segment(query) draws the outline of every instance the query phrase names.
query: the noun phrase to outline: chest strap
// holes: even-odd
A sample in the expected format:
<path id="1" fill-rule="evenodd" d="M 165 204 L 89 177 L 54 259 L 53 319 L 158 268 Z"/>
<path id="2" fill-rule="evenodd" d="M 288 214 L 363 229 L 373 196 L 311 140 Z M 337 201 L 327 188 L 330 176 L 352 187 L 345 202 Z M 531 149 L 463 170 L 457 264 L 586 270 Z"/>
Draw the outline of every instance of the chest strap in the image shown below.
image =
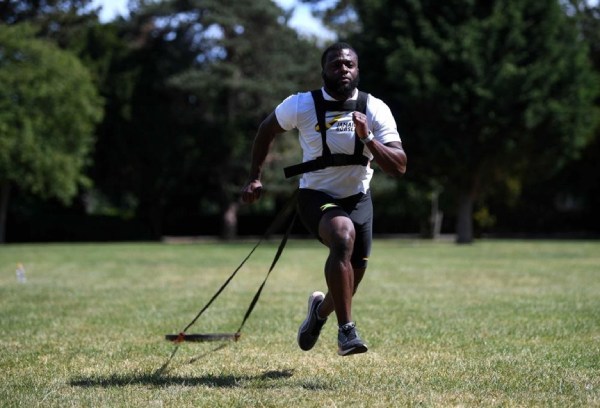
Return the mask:
<path id="1" fill-rule="evenodd" d="M 311 91 L 314 102 L 318 125 L 322 140 L 322 155 L 314 159 L 284 168 L 285 177 L 288 178 L 305 173 L 323 169 L 327 167 L 337 166 L 358 165 L 366 166 L 370 160 L 363 153 L 364 145 L 355 133 L 355 147 L 353 155 L 337 153 L 332 154 L 326 140 L 327 129 L 325 119 L 326 111 L 347 112 L 358 111 L 365 114 L 368 94 L 359 90 L 359 92 L 357 100 L 336 101 L 328 101 L 323 98 L 322 91 L 320 89 Z"/>

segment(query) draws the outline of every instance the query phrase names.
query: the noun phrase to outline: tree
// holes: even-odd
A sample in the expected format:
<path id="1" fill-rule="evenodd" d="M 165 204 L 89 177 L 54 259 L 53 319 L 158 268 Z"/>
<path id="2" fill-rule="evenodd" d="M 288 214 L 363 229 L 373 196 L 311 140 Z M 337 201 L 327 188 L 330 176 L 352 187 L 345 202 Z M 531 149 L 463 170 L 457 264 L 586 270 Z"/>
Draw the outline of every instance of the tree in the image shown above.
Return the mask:
<path id="1" fill-rule="evenodd" d="M 563 212 L 572 216 L 574 212 L 583 215 L 581 224 L 590 231 L 600 231 L 600 215 L 597 210 L 600 205 L 600 173 L 597 169 L 597 162 L 600 155 L 600 125 L 595 131 L 593 140 L 587 145 L 576 160 L 570 163 L 556 176 L 549 180 L 547 184 L 553 186 L 554 199 L 561 198 L 571 203 L 571 208 Z M 566 5 L 567 14 L 575 21 L 589 48 L 590 56 L 595 72 L 600 75 L 600 6 L 597 2 L 578 0 L 569 0 Z M 600 118 L 600 94 L 595 101 L 596 111 L 595 116 Z"/>
<path id="2" fill-rule="evenodd" d="M 89 73 L 75 56 L 59 49 L 53 43 L 35 38 L 35 30 L 28 26 L 21 24 L 12 26 L 0 26 L 0 144 L 0 242 L 4 242 L 7 209 L 11 185 L 43 198 L 55 197 L 68 203 L 81 187 L 90 182 L 83 173 L 88 164 L 94 140 L 93 136 L 94 128 L 101 118 L 101 101 Z"/>
<path id="3" fill-rule="evenodd" d="M 397 116 L 411 162 L 410 171 L 437 180 L 456 203 L 457 242 L 471 242 L 473 238 L 472 214 L 476 200 L 483 200 L 487 193 L 500 189 L 517 195 L 524 180 L 529 177 L 548 177 L 577 155 L 590 139 L 595 122 L 593 102 L 597 89 L 584 44 L 573 23 L 565 14 L 557 1 L 509 0 L 484 1 L 462 0 L 436 2 L 379 0 L 343 2 L 352 4 L 362 30 L 351 38 L 360 52 L 362 60 L 380 69 L 365 73 L 364 79 L 389 101 Z"/>
<path id="4" fill-rule="evenodd" d="M 34 20 L 49 20 L 47 17 L 51 16 L 62 15 L 69 12 L 76 14 L 83 15 L 88 14 L 81 11 L 89 8 L 93 0 L 21 0 L 19 1 L 5 1 L 0 4 L 0 21 L 9 25 L 25 22 L 31 22 Z M 89 10 L 93 13 L 96 10 Z"/>
<path id="5" fill-rule="evenodd" d="M 23 0 L 15 1 L 7 0 L 0 3 L 0 22 L 9 25 L 19 24 L 25 22 L 37 26 L 36 37 L 50 38 L 62 48 L 67 48 L 70 42 L 76 37 L 80 37 L 90 22 L 98 23 L 98 8 L 92 7 L 92 0 Z"/>
<path id="6" fill-rule="evenodd" d="M 291 92 L 315 87 L 319 84 L 318 51 L 313 44 L 300 40 L 297 33 L 283 24 L 281 10 L 269 1 L 238 1 L 218 2 L 212 13 L 208 13 L 203 23 L 209 27 L 219 27 L 220 37 L 206 48 L 207 61 L 171 79 L 171 84 L 186 95 L 194 95 L 198 100 L 204 96 L 211 96 L 212 104 L 206 104 L 201 115 L 202 126 L 211 130 L 220 137 L 211 141 L 212 146 L 199 146 L 197 153 L 204 153 L 201 161 L 209 164 L 204 170 L 204 186 L 209 185 L 223 217 L 223 237 L 235 236 L 240 187 L 247 176 L 251 144 L 259 122 L 271 111 L 280 100 Z M 294 55 L 289 54 L 294 49 Z"/>
<path id="7" fill-rule="evenodd" d="M 138 197 L 138 212 L 151 221 L 157 235 L 164 234 L 164 225 L 175 217 L 190 217 L 195 214 L 213 212 L 220 214 L 223 220 L 223 236 L 230 237 L 235 233 L 239 189 L 247 176 L 251 144 L 259 123 L 280 99 L 299 88 L 309 89 L 319 84 L 319 52 L 313 43 L 300 39 L 297 33 L 285 24 L 287 15 L 270 0 L 252 1 L 202 1 L 159 2 L 140 6 L 131 10 L 130 35 L 135 48 L 131 56 L 138 68 L 131 99 L 131 116 L 112 137 L 123 140 L 117 148 L 123 148 L 128 161 L 119 168 L 106 168 L 102 170 L 104 180 L 117 180 L 128 185 L 120 192 Z"/>

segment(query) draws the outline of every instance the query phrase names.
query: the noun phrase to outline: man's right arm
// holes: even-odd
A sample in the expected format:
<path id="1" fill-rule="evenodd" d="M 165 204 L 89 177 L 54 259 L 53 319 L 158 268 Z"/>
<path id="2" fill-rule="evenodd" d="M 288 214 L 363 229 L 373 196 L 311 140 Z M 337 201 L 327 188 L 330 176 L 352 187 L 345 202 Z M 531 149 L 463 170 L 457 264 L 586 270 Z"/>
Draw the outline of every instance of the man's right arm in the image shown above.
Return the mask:
<path id="1" fill-rule="evenodd" d="M 250 172 L 248 181 L 242 190 L 242 200 L 246 203 L 252 203 L 260 198 L 262 187 L 261 178 L 263 165 L 270 150 L 276 135 L 285 131 L 279 124 L 274 111 L 266 117 L 260 125 L 253 143 Z"/>

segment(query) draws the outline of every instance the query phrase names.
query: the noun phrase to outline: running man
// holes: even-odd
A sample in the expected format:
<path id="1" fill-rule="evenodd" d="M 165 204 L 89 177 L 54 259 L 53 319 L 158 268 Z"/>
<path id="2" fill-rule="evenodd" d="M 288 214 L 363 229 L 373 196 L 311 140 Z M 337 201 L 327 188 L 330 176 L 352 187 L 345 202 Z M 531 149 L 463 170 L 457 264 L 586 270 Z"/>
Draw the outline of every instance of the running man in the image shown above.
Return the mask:
<path id="1" fill-rule="evenodd" d="M 369 187 L 373 172 L 369 162 L 373 159 L 384 172 L 397 178 L 405 173 L 407 158 L 402 146 L 395 120 L 388 106 L 381 100 L 358 90 L 359 77 L 358 54 L 348 43 L 338 42 L 326 48 L 321 57 L 323 87 L 318 90 L 291 95 L 278 105 L 260 124 L 253 145 L 249 180 L 242 190 L 242 200 L 250 204 L 260 198 L 262 187 L 261 178 L 263 165 L 277 134 L 298 128 L 300 144 L 303 152 L 303 162 L 285 169 L 286 176 L 302 175 L 299 181 L 298 213 L 306 228 L 330 249 L 324 268 L 328 294 L 316 291 L 309 296 L 307 317 L 299 328 L 297 339 L 301 349 L 306 351 L 313 348 L 329 315 L 334 312 L 338 323 L 338 354 L 343 356 L 365 352 L 369 349 L 357 332 L 352 314 L 352 298 L 365 273 L 372 243 L 372 205 Z"/>

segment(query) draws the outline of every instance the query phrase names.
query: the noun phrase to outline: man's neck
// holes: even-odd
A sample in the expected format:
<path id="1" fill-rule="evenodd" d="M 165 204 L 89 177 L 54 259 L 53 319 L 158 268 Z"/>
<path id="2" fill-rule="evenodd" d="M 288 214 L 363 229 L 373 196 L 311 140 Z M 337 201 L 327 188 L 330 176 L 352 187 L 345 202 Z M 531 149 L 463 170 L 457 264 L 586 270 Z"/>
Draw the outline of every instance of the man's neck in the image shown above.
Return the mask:
<path id="1" fill-rule="evenodd" d="M 326 98 L 327 96 L 334 100 L 341 101 L 345 101 L 349 99 L 354 99 L 357 94 L 358 90 L 356 87 L 353 91 L 351 95 L 347 97 L 345 95 L 337 93 L 338 92 L 333 92 L 324 87 L 323 88 Z"/>

